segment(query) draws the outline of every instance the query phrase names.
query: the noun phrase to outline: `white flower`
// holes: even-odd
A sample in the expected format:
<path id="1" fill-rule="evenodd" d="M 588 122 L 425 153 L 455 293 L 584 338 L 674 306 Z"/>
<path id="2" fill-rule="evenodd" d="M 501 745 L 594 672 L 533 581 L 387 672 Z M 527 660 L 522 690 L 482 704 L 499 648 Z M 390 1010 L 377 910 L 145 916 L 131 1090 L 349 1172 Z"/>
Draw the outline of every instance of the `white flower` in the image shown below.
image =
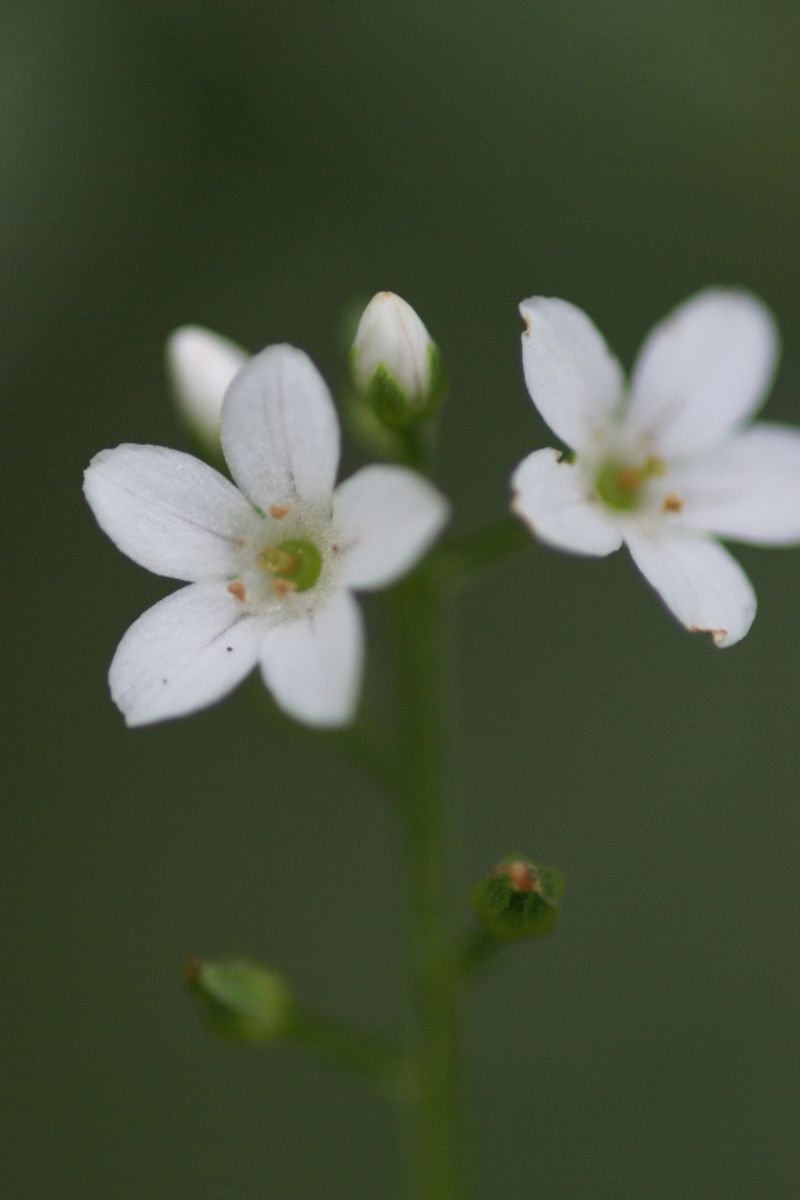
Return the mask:
<path id="1" fill-rule="evenodd" d="M 111 695 L 130 725 L 146 724 L 192 712 L 218 700 L 238 684 L 257 663 L 279 706 L 298 719 L 315 726 L 337 726 L 351 720 L 358 699 L 363 657 L 362 617 L 352 591 L 389 586 L 416 562 L 444 526 L 448 505 L 431 484 L 408 468 L 370 465 L 334 489 L 339 455 L 339 426 L 328 388 L 307 356 L 291 346 L 273 346 L 252 358 L 236 376 L 224 398 L 221 443 L 236 486 L 207 465 L 182 452 L 151 446 L 124 445 L 96 455 L 85 475 L 85 494 L 101 527 L 124 553 L 151 571 L 190 583 L 145 612 L 124 635 L 110 667 Z"/>
<path id="2" fill-rule="evenodd" d="M 401 425 L 426 413 L 430 405 L 439 400 L 444 383 L 438 351 L 425 326 L 413 308 L 404 300 L 392 292 L 384 291 L 375 295 L 364 310 L 357 329 L 351 352 L 353 380 L 358 390 L 367 396 L 376 386 L 379 394 L 373 398 L 380 408 L 380 415 L 390 423 Z"/>
<path id="3" fill-rule="evenodd" d="M 553 449 L 540 450 L 526 457 L 513 474 L 514 509 L 544 542 L 581 554 L 604 555 L 626 544 L 637 566 L 680 622 L 695 632 L 709 632 L 718 646 L 732 645 L 747 633 L 757 608 L 752 586 L 737 562 L 717 541 L 715 536 L 761 545 L 783 545 L 800 541 L 800 430 L 770 422 L 744 427 L 768 391 L 778 357 L 778 337 L 772 316 L 758 300 L 742 291 L 709 289 L 689 299 L 654 329 L 639 353 L 628 390 L 619 364 L 586 314 L 564 300 L 533 298 L 522 302 L 524 374 L 533 401 L 553 431 L 575 452 L 566 458 Z"/>
<path id="4" fill-rule="evenodd" d="M 168 371 L 179 407 L 188 423 L 205 444 L 218 451 L 222 405 L 225 393 L 233 378 L 249 358 L 242 348 L 229 340 L 209 330 L 196 326 L 187 325 L 176 329 L 167 341 L 166 352 Z"/>

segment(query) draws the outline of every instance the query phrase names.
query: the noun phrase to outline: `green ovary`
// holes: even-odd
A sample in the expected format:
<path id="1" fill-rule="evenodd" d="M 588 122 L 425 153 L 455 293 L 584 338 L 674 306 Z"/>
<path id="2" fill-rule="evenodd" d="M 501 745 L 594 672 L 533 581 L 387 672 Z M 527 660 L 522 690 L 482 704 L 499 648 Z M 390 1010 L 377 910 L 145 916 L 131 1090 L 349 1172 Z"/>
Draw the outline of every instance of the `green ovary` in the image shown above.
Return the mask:
<path id="1" fill-rule="evenodd" d="M 299 593 L 311 589 L 318 581 L 322 566 L 322 557 L 317 547 L 311 542 L 301 539 L 290 539 L 281 543 L 276 547 L 267 548 L 258 555 L 259 564 L 272 575 L 290 585 L 292 590 Z"/>
<path id="2" fill-rule="evenodd" d="M 629 511 L 636 509 L 640 505 L 642 486 L 647 480 L 664 474 L 664 466 L 660 459 L 651 456 L 639 467 L 633 467 L 613 460 L 605 463 L 599 470 L 595 480 L 595 490 L 598 497 L 608 506 L 618 510 Z"/>

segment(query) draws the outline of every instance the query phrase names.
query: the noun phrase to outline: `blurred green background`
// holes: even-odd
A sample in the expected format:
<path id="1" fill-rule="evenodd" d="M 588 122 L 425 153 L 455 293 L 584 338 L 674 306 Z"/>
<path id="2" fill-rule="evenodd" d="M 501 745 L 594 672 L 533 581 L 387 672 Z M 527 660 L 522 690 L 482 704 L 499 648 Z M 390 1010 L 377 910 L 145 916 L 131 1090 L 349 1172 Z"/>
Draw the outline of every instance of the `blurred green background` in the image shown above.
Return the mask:
<path id="1" fill-rule="evenodd" d="M 129 733 L 106 695 L 106 666 L 126 625 L 171 586 L 128 563 L 98 531 L 80 494 L 80 473 L 94 451 L 125 440 L 184 445 L 163 379 L 162 342 L 177 323 L 202 322 L 254 348 L 282 339 L 306 347 L 342 396 L 341 315 L 353 298 L 391 287 L 416 306 L 444 351 L 453 382 L 442 437 L 441 480 L 465 529 L 503 512 L 511 466 L 549 438 L 520 381 L 517 302 L 534 291 L 564 296 L 586 307 L 627 362 L 650 324 L 684 296 L 710 282 L 744 282 L 775 307 L 787 344 L 769 415 L 800 422 L 799 93 L 800 8 L 787 0 L 671 0 L 667 2 L 278 0 L 45 3 L 5 8 L 0 43 L 0 301 L 6 621 L 3 1023 L 9 1050 L 2 1096 L 12 1132 L 2 1176 L 8 1198 L 401 1198 L 403 1173 L 392 1115 L 349 1082 L 285 1051 L 261 1055 L 223 1049 L 206 1037 L 180 985 L 180 963 L 189 953 L 245 952 L 281 965 L 304 1002 L 392 1033 L 403 1015 L 403 868 L 397 820 L 354 767 L 265 721 L 250 688 L 196 718 Z M 561 930 L 547 943 L 510 951 L 469 1007 L 479 1196 L 541 1194 L 562 1199 L 796 1197 L 800 1184 L 797 1153 L 800 849 L 798 692 L 800 553 L 741 551 L 759 592 L 760 615 L 743 645 L 721 653 L 679 630 L 622 555 L 589 563 L 533 547 L 462 594 L 456 612 L 456 854 L 461 890 L 510 849 L 562 865 L 570 884 Z M 368 703 L 383 702 L 381 601 L 374 602 Z"/>

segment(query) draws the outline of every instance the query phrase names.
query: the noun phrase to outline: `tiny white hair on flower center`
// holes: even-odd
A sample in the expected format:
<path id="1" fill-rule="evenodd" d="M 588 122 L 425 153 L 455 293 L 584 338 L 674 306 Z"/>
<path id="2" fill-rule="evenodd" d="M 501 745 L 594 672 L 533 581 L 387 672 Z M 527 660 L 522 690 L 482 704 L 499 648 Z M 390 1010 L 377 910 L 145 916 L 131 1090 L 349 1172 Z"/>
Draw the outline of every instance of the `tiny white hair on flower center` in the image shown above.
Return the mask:
<path id="1" fill-rule="evenodd" d="M 341 540 L 337 535 L 331 512 L 302 510 L 298 505 L 273 505 L 264 513 L 254 511 L 237 538 L 239 565 L 228 585 L 228 592 L 239 599 L 245 613 L 252 615 L 267 615 L 276 622 L 309 616 L 336 587 L 341 566 Z"/>
<path id="2" fill-rule="evenodd" d="M 720 537 L 763 545 L 800 543 L 800 430 L 764 422 L 745 427 L 765 396 L 777 365 L 778 337 L 774 319 L 763 304 L 744 290 L 711 288 L 691 298 L 655 328 L 640 350 L 628 388 L 620 365 L 587 315 L 566 301 L 535 296 L 521 303 L 523 367 L 528 390 L 541 415 L 571 453 L 539 449 L 522 461 L 512 476 L 513 509 L 542 541 L 574 553 L 603 556 L 626 544 L 634 561 L 671 611 L 689 630 L 709 632 L 718 646 L 730 646 L 746 635 L 756 611 L 755 593 L 741 568 L 716 539 Z"/>

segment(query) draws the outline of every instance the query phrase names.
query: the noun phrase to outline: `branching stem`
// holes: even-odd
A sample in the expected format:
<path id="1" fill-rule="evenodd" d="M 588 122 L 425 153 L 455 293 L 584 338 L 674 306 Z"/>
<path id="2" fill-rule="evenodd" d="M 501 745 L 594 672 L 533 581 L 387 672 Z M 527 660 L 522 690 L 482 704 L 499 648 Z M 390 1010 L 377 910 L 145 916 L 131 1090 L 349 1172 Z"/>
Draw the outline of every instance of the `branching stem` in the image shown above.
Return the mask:
<path id="1" fill-rule="evenodd" d="M 445 584 L 464 582 L 472 573 L 485 566 L 490 565 L 531 545 L 531 536 L 519 520 L 509 515 L 484 528 L 452 538 L 438 547 L 429 560 L 429 570 L 436 581 Z"/>
<path id="2" fill-rule="evenodd" d="M 295 1008 L 286 1036 L 293 1044 L 362 1079 L 392 1100 L 409 1101 L 414 1089 L 413 1063 L 402 1052 L 373 1036 L 351 1027 L 342 1025 L 303 1009 Z"/>

